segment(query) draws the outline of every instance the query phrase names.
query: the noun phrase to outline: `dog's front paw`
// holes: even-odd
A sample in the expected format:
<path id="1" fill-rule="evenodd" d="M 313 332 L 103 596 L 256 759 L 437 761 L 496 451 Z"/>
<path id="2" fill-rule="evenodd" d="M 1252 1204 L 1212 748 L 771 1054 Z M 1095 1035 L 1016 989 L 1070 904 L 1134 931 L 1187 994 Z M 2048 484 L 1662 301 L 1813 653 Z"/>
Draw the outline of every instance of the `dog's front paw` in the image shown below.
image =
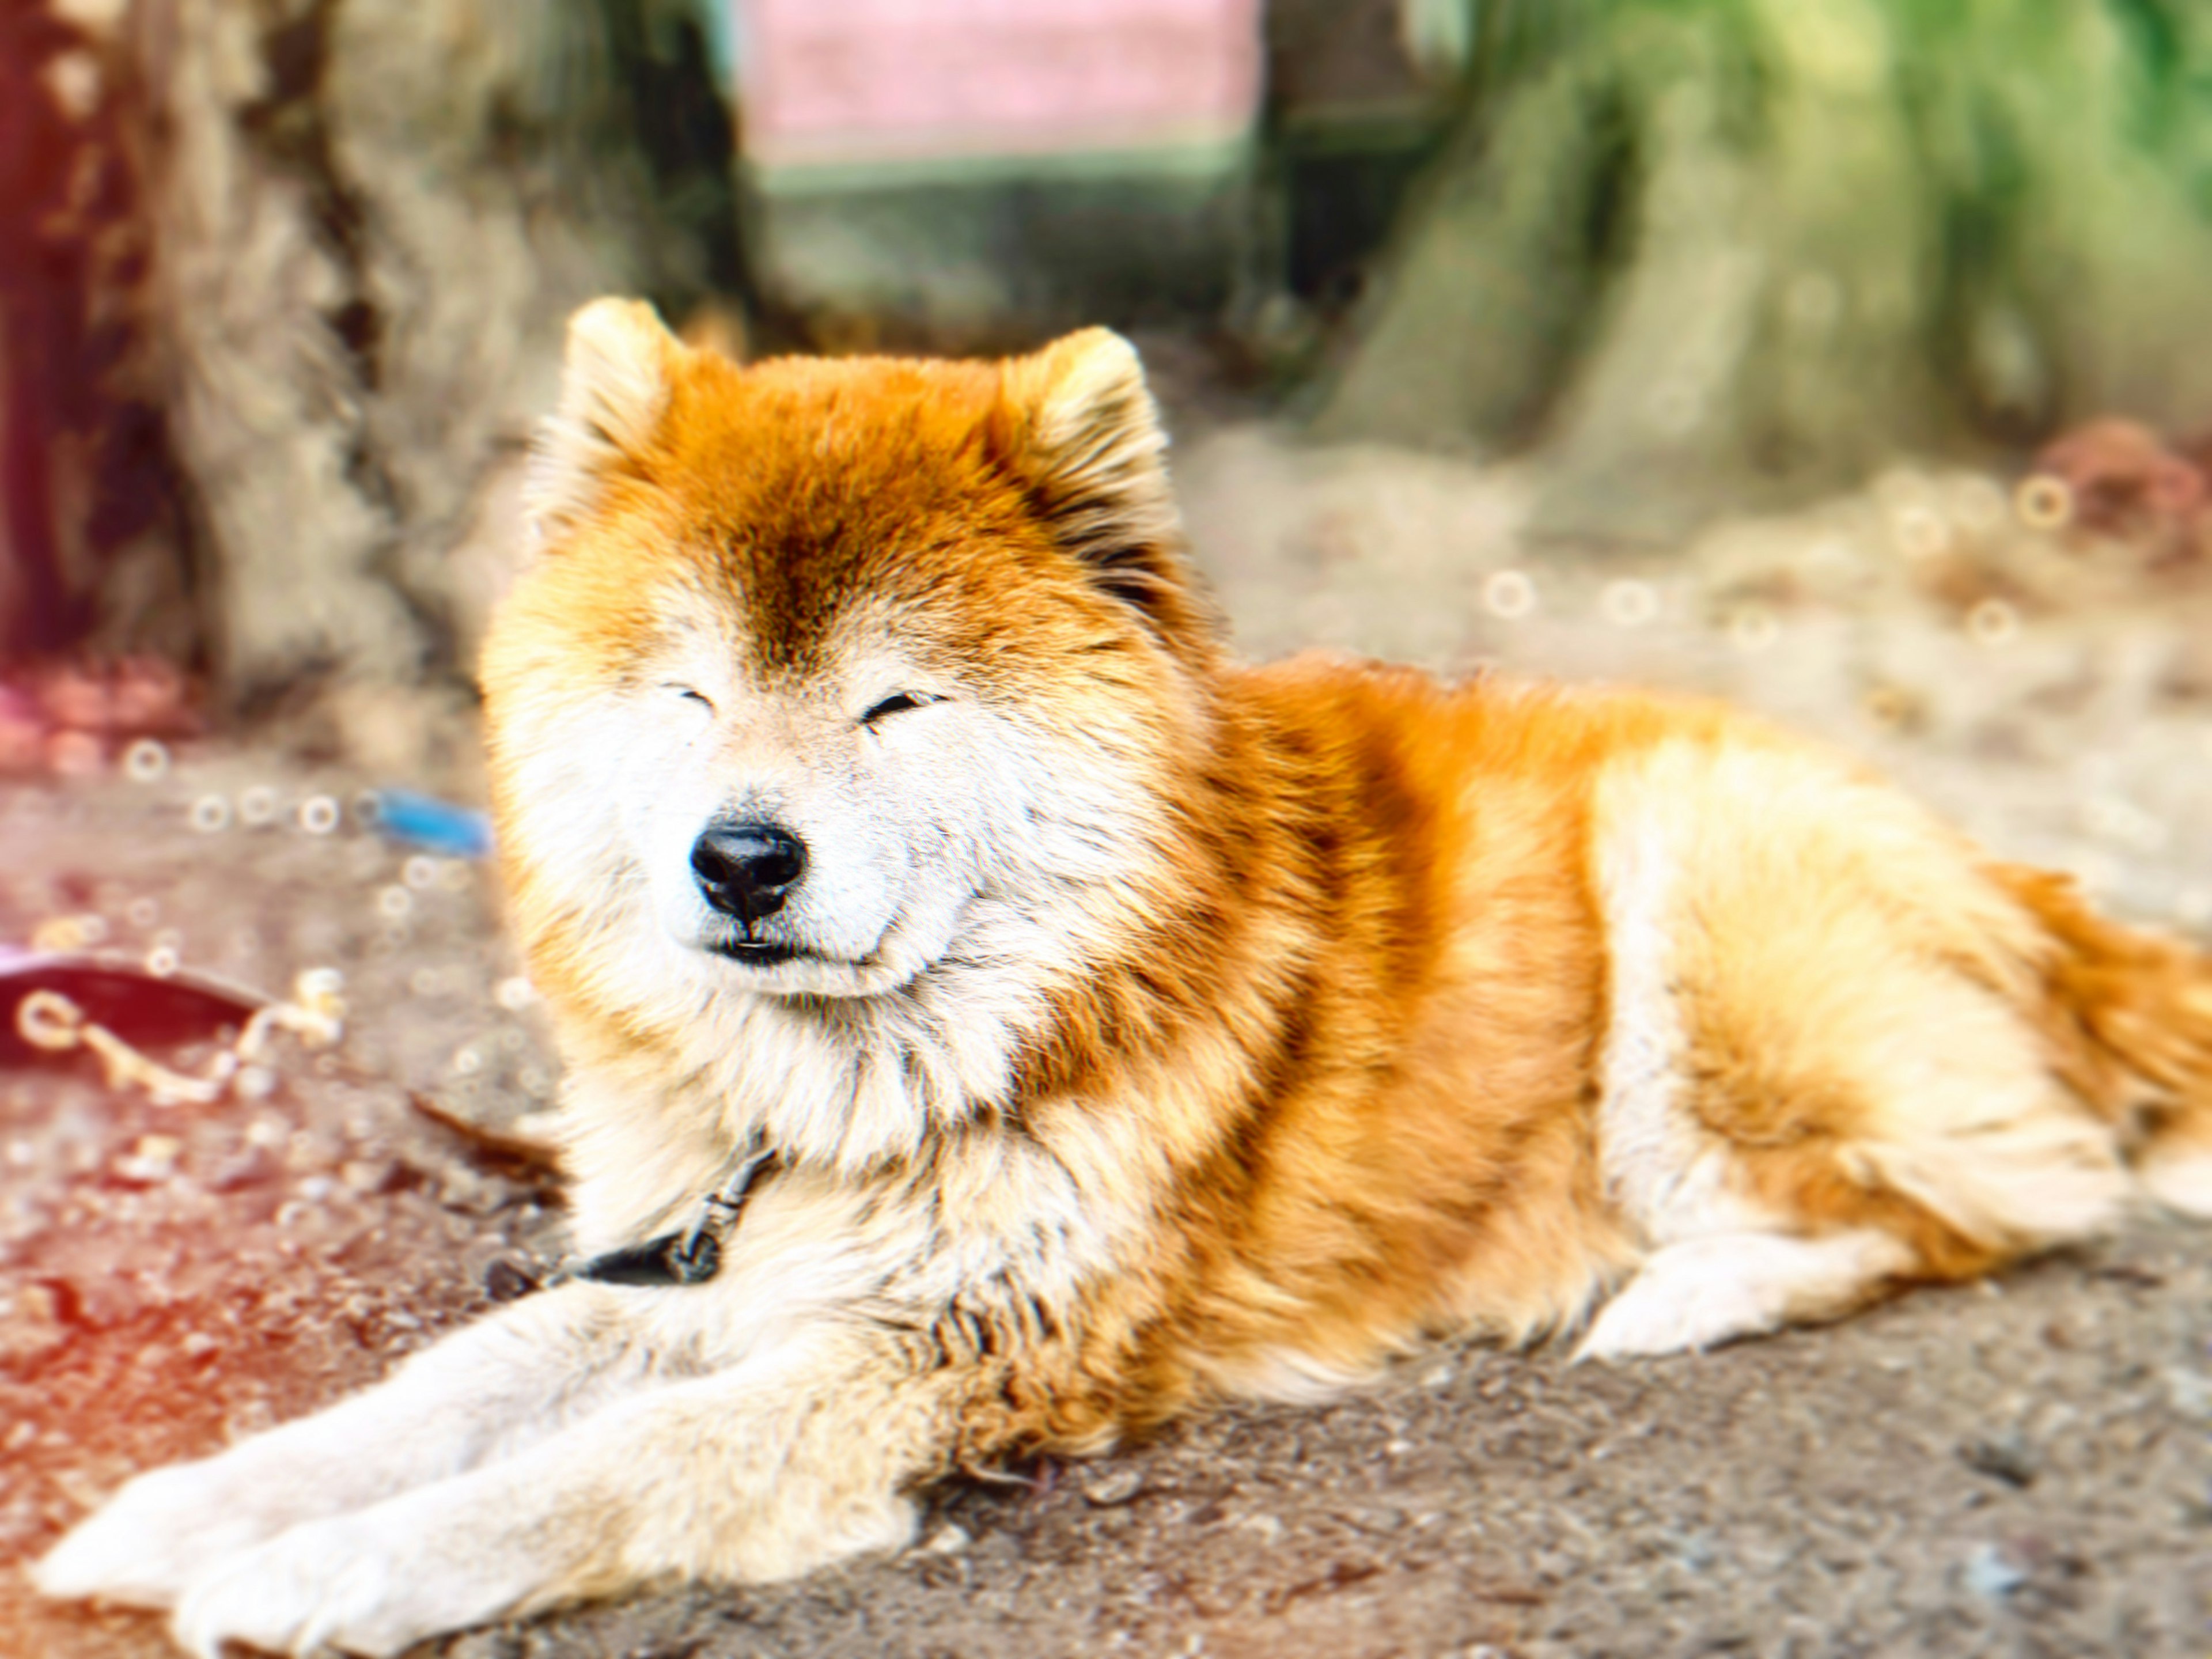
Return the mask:
<path id="1" fill-rule="evenodd" d="M 190 1586 L 174 1613 L 171 1627 L 179 1643 L 199 1659 L 221 1659 L 228 1642 L 271 1653 L 304 1656 L 334 1652 L 383 1659 L 429 1637 L 498 1618 L 535 1587 L 526 1566 L 503 1552 L 480 1553 L 441 1542 L 409 1502 L 402 1500 L 349 1516 L 301 1524 L 273 1539 L 217 1561 Z"/>
<path id="2" fill-rule="evenodd" d="M 94 1599 L 125 1605 L 160 1608 L 173 1606 L 191 1582 L 212 1562 L 283 1530 L 291 1517 L 234 1479 L 225 1458 L 158 1468 L 130 1480 L 106 1505 L 75 1528 L 32 1569 L 32 1581 L 41 1595 L 61 1600 Z"/>
<path id="3" fill-rule="evenodd" d="M 1632 1282 L 1603 1308 L 1575 1352 L 1577 1360 L 1616 1361 L 1697 1352 L 1744 1336 L 1763 1334 L 1773 1328 L 1777 1320 L 1746 1287 L 1726 1281 L 1701 1283 L 1684 1276 L 1644 1276 Z"/>
<path id="4" fill-rule="evenodd" d="M 179 1642 L 199 1659 L 221 1659 L 228 1641 L 270 1653 L 307 1655 L 334 1649 L 347 1653 L 382 1656 L 398 1652 L 427 1632 L 396 1605 L 393 1565 L 358 1528 L 341 1521 L 309 1523 L 218 1562 L 190 1587 L 171 1625 Z"/>

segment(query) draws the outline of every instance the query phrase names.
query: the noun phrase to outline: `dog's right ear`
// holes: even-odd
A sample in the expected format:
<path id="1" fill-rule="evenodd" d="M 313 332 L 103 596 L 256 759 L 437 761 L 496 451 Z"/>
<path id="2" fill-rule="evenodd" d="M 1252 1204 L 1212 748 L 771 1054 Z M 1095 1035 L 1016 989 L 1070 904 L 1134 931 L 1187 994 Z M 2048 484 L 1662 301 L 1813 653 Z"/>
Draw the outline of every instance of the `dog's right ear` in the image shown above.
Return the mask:
<path id="1" fill-rule="evenodd" d="M 588 516 L 601 497 L 605 483 L 649 443 L 667 407 L 674 369 L 685 348 L 670 334 L 650 304 L 635 301 L 601 297 L 577 310 L 568 323 L 560 400 L 555 413 L 541 424 L 532 447 L 524 486 L 524 506 L 540 544 L 571 530 Z"/>
<path id="2" fill-rule="evenodd" d="M 1164 463 L 1167 438 L 1135 350 L 1124 338 L 1096 326 L 1065 337 L 1032 355 L 1002 365 L 1000 399 L 988 429 L 994 452 L 1026 491 L 1033 508 L 1097 588 L 1142 616 L 1163 641 L 1195 659 L 1209 650 L 1214 623 L 1188 564 Z"/>

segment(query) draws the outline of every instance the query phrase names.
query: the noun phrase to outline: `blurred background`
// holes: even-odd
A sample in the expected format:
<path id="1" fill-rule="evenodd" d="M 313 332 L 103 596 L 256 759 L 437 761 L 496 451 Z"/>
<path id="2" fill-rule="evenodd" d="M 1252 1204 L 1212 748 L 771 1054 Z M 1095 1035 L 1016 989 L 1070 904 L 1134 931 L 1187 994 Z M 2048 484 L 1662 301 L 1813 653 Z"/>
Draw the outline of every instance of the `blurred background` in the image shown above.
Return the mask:
<path id="1" fill-rule="evenodd" d="M 555 1099 L 558 1060 L 498 915 L 471 679 L 479 635 L 520 550 L 516 487 L 573 307 L 604 292 L 645 295 L 690 339 L 732 352 L 1010 352 L 1094 321 L 1131 333 L 1164 404 L 1192 544 L 1248 655 L 1323 646 L 1464 672 L 1492 666 L 1713 691 L 1877 764 L 2002 853 L 2071 872 L 2108 908 L 2202 934 L 2212 914 L 2212 15 L 2209 0 L 0 0 L 0 1646 L 40 1659 L 149 1659 L 169 1650 L 153 1620 L 33 1606 L 13 1571 L 125 1475 L 331 1400 L 451 1326 L 538 1285 L 561 1257 L 557 1188 L 529 1114 Z M 1094 1653 L 1265 1659 L 1576 1659 L 1589 1654 L 2202 1656 L 2212 1622 L 2212 1266 L 2197 1236 L 2148 1221 L 2109 1244 L 1970 1294 L 1915 1297 L 1841 1328 L 1624 1372 L 1457 1347 L 1328 1413 L 1239 1411 L 1096 1471 L 952 1494 L 917 1553 L 778 1590 L 675 1592 L 455 1640 L 448 1659 Z M 59 986 L 143 1051 L 127 1064 L 27 1041 L 27 988 Z M 291 991 L 293 1024 L 236 1065 L 243 1011 Z"/>
<path id="2" fill-rule="evenodd" d="M 1233 427 L 1299 457 L 1260 491 L 1261 517 L 1360 445 L 1384 471 L 1431 456 L 1506 483 L 1512 558 L 1463 527 L 1366 541 L 1325 511 L 1293 558 L 1393 577 L 1406 560 L 1470 570 L 1523 562 L 1529 550 L 1665 562 L 1727 516 L 1786 511 L 1861 489 L 1900 465 L 1977 469 L 2007 495 L 2051 442 L 2084 429 L 2033 527 L 2124 539 L 2162 567 L 2198 562 L 2211 392 L 2212 10 L 2187 0 L 7 0 L 0 8 L 0 647 L 15 670 L 7 763 L 35 768 L 70 720 L 31 684 L 58 664 L 135 665 L 110 723 L 157 720 L 164 696 L 219 722 L 284 714 L 289 736 L 401 768 L 447 763 L 438 722 L 465 714 L 474 643 L 512 556 L 517 459 L 550 393 L 564 313 L 603 290 L 647 295 L 681 330 L 734 352 L 1017 349 L 1091 320 L 1132 331 L 1146 349 L 1205 495 L 1204 440 Z M 1284 551 L 1200 534 L 1200 554 L 1233 582 Z M 1412 643 L 1431 659 L 1473 647 L 1441 636 Z"/>

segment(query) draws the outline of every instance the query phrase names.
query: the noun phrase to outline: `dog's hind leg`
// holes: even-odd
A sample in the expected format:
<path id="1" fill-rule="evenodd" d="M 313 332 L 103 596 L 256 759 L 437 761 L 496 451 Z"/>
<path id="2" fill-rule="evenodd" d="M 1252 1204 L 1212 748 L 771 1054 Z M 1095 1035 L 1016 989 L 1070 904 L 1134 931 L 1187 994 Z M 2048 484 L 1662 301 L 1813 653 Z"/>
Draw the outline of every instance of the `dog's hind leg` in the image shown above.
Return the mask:
<path id="1" fill-rule="evenodd" d="M 283 1653 L 392 1654 L 441 1632 L 677 1577 L 756 1581 L 789 1577 L 847 1555 L 905 1544 L 915 1522 L 908 1489 L 945 1467 L 952 1443 L 952 1373 L 904 1352 L 888 1332 L 827 1322 L 722 1373 L 663 1384 L 611 1405 L 522 1453 L 344 1516 L 308 1522 L 217 1561 L 190 1588 L 173 1622 L 179 1638 L 202 1659 L 216 1659 L 227 1641 Z"/>
<path id="2" fill-rule="evenodd" d="M 325 1411 L 281 1426 L 207 1459 L 155 1470 L 129 1481 L 108 1504 L 67 1535 L 33 1571 L 40 1593 L 62 1599 L 91 1597 L 131 1605 L 168 1607 L 209 1564 L 303 1522 L 359 1508 L 427 1482 L 442 1480 L 551 1432 L 646 1380 L 647 1363 L 620 1316 L 622 1291 L 579 1284 L 531 1297 L 413 1356 L 384 1382 Z"/>
<path id="3" fill-rule="evenodd" d="M 1607 782 L 1597 871 L 1610 947 L 1609 1015 L 1595 1129 L 1600 1173 L 1615 1210 L 1650 1254 L 1591 1328 L 1583 1352 L 1611 1356 L 1674 1351 L 1849 1312 L 1904 1281 L 1967 1279 L 2024 1254 L 2097 1233 L 2120 1214 L 2132 1189 L 2114 1116 L 2086 1094 L 2051 1044 L 2039 965 L 2052 953 L 2046 932 L 1970 848 L 1901 798 L 1799 755 L 1758 750 L 1720 753 L 1684 746 L 1662 750 Z"/>

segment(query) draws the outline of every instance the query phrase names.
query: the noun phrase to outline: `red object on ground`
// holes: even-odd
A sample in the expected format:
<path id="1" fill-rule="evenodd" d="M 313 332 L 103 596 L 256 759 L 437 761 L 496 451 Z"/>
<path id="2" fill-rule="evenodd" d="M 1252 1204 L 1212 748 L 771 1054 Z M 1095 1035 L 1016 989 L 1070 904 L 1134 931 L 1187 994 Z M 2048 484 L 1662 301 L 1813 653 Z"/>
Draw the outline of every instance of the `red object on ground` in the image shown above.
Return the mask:
<path id="1" fill-rule="evenodd" d="M 39 990 L 56 991 L 77 1006 L 88 1022 L 102 1026 L 133 1046 L 169 1046 L 214 1038 L 227 1028 L 237 1028 L 270 1000 L 258 991 L 212 975 L 186 972 L 163 976 L 82 954 L 27 952 L 0 944 L 0 1066 L 55 1062 L 57 1055 L 26 1042 L 16 1026 L 17 1010 L 23 998 Z"/>
<path id="2" fill-rule="evenodd" d="M 2089 532 L 2145 544 L 2161 558 L 2189 558 L 2199 552 L 2212 502 L 2212 482 L 2197 460 L 2171 447 L 2160 434 L 2138 422 L 2106 416 L 2084 424 L 2055 439 L 2039 453 L 2035 471 L 2063 481 L 2072 494 L 2072 525 Z"/>

